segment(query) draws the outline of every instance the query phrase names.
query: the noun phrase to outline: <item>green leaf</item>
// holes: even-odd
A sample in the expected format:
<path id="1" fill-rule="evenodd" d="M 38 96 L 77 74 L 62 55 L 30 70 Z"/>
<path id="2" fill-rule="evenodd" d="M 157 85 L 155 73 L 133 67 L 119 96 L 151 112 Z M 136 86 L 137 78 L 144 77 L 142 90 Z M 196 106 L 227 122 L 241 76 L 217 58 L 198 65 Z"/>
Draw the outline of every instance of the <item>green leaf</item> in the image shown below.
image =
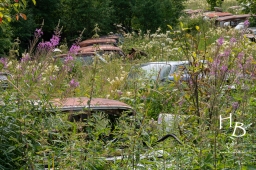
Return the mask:
<path id="1" fill-rule="evenodd" d="M 27 1 L 26 0 L 22 0 L 22 3 L 25 8 L 27 5 Z"/>
<path id="2" fill-rule="evenodd" d="M 181 29 L 183 29 L 184 25 L 181 21 L 180 24 Z"/>
<path id="3" fill-rule="evenodd" d="M 32 0 L 33 4 L 36 5 L 36 1 L 34 0 Z"/>
<path id="4" fill-rule="evenodd" d="M 19 3 L 14 3 L 14 7 L 19 7 Z"/>
<path id="5" fill-rule="evenodd" d="M 168 27 L 168 28 L 172 30 L 173 29 L 171 25 L 167 25 Z"/>
<path id="6" fill-rule="evenodd" d="M 11 17 L 8 15 L 3 16 L 6 18 L 8 22 L 11 22 Z"/>

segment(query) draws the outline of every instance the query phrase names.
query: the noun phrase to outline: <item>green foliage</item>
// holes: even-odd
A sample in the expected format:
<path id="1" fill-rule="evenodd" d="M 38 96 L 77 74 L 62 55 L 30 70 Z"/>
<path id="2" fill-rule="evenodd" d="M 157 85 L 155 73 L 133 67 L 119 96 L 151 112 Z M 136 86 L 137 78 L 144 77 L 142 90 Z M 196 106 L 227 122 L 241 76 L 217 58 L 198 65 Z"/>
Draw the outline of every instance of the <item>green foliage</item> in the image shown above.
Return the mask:
<path id="1" fill-rule="evenodd" d="M 48 168 L 61 169 L 220 169 L 255 169 L 255 109 L 256 105 L 255 70 L 255 43 L 250 42 L 235 30 L 211 27 L 206 23 L 200 23 L 201 19 L 194 19 L 188 22 L 184 19 L 179 29 L 169 26 L 170 30 L 164 31 L 158 29 L 153 33 L 126 34 L 123 49 L 127 52 L 132 48 L 146 52 L 148 56 L 142 56 L 138 59 L 131 60 L 118 58 L 113 58 L 109 55 L 102 56 L 108 61 L 103 63 L 96 59 L 89 65 L 83 65 L 80 61 L 72 60 L 64 62 L 54 60 L 52 49 L 37 48 L 38 38 L 33 40 L 29 50 L 29 54 L 24 55 L 21 61 L 9 59 L 5 68 L 1 67 L 1 71 L 7 71 L 13 75 L 9 82 L 13 87 L 0 92 L 1 101 L 0 110 L 0 136 L 1 140 L 0 151 L 0 169 L 43 169 L 46 164 Z M 102 112 L 98 112 L 84 122 L 68 122 L 68 113 L 61 113 L 53 108 L 49 111 L 49 100 L 56 98 L 74 97 L 75 96 L 100 97 L 120 100 L 132 106 L 136 114 L 130 117 L 124 112 L 114 127 Z M 190 64 L 186 68 L 190 77 L 190 81 L 180 81 L 181 75 L 177 72 L 175 81 L 168 83 L 149 81 L 134 81 L 129 85 L 125 83 L 129 70 L 136 64 L 152 61 L 169 61 L 171 60 L 189 60 Z M 160 125 L 155 121 L 160 113 L 170 113 L 177 116 L 181 115 L 186 117 L 174 122 L 176 126 L 170 127 L 168 121 Z M 239 138 L 232 136 L 236 122 L 243 123 L 246 128 L 246 135 Z M 182 145 L 172 138 L 168 138 L 161 143 L 157 143 L 158 139 L 172 132 L 181 140 Z M 228 119 L 223 120 L 223 128 L 220 129 L 219 115 L 226 119 L 232 112 L 232 119 L 231 128 Z M 121 160 L 107 161 L 105 157 L 122 156 Z M 72 79 L 79 81 L 79 86 L 73 87 L 69 84 Z M 238 128 L 234 134 L 238 135 L 244 132 Z M 208 60 L 204 65 L 199 60 Z"/>
<path id="2" fill-rule="evenodd" d="M 204 20 L 202 16 L 203 15 L 197 15 L 199 16 L 187 17 L 189 16 L 184 16 L 184 17 L 180 19 L 180 22 L 184 23 L 185 27 L 188 28 L 189 28 L 187 32 L 193 34 L 195 34 L 199 31 L 196 28 L 197 26 L 202 30 L 205 32 L 209 31 L 209 28 L 211 28 L 211 24 L 210 21 Z"/>
<path id="3" fill-rule="evenodd" d="M 146 0 L 148 1 L 139 2 L 135 4 L 134 9 L 133 19 L 132 21 L 138 26 L 134 29 L 141 29 L 144 33 L 148 30 L 150 30 L 154 33 L 158 28 L 159 27 L 163 30 L 165 31 L 167 29 L 166 24 L 176 25 L 177 21 L 177 20 L 181 14 L 181 13 L 184 8 L 183 4 L 184 0 L 175 1 L 171 0 L 159 1 Z"/>
<path id="4" fill-rule="evenodd" d="M 58 16 L 60 17 L 62 25 L 64 26 L 63 33 L 64 37 L 66 37 L 68 41 L 69 45 L 70 44 L 69 40 L 74 41 L 75 36 L 76 38 L 83 29 L 87 30 L 86 31 L 84 36 L 87 37 L 85 38 L 92 37 L 94 33 L 93 30 L 95 25 L 98 24 L 100 30 L 99 34 L 104 35 L 111 31 L 113 28 L 113 23 L 112 19 L 113 13 L 113 9 L 110 5 L 110 1 L 106 1 L 102 2 L 97 0 L 91 0 L 80 2 L 82 1 L 66 0 L 62 0 L 61 3 L 61 9 L 63 10 L 60 10 Z"/>
<path id="5" fill-rule="evenodd" d="M 244 12 L 247 13 L 256 14 L 256 4 L 255 0 L 237 0 L 243 7 L 244 8 Z"/>
<path id="6" fill-rule="evenodd" d="M 214 7 L 221 7 L 223 0 L 207 0 L 207 2 L 210 6 L 210 10 L 214 10 Z"/>
<path id="7" fill-rule="evenodd" d="M 12 32 L 10 27 L 6 25 L 5 28 L 0 29 L 0 56 L 5 56 L 9 49 L 11 45 L 11 42 Z"/>

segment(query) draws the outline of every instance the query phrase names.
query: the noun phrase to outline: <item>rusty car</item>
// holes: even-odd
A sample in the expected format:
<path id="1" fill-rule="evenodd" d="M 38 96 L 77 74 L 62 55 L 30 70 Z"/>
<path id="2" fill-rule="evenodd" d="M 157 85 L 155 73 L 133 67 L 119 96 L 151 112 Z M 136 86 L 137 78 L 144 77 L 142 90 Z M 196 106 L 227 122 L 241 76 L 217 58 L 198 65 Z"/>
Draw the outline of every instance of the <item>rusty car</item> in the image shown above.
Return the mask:
<path id="1" fill-rule="evenodd" d="M 89 116 L 93 114 L 97 114 L 97 112 L 103 112 L 111 119 L 109 120 L 113 120 L 118 117 L 124 112 L 129 112 L 129 116 L 134 114 L 133 108 L 127 104 L 123 102 L 115 100 L 104 98 L 98 98 L 78 97 L 71 97 L 69 98 L 62 98 L 64 99 L 58 98 L 50 100 L 50 102 L 55 109 L 57 109 L 57 111 L 64 112 L 69 114 L 68 119 L 73 122 L 76 121 L 83 121 Z M 75 113 L 79 112 L 79 114 Z"/>

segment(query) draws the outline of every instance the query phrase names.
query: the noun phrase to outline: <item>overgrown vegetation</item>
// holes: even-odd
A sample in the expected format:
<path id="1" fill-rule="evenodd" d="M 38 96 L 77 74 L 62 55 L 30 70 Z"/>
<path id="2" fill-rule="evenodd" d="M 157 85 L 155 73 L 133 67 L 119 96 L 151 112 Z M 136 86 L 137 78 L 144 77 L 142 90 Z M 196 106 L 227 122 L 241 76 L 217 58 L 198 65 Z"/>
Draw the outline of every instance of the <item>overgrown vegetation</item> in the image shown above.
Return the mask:
<path id="1" fill-rule="evenodd" d="M 91 65 L 85 65 L 75 59 L 74 55 L 79 47 L 75 44 L 65 51 L 69 56 L 62 62 L 54 59 L 53 49 L 62 45 L 61 40 L 63 29 L 61 23 L 53 30 L 54 34 L 49 38 L 45 38 L 43 32 L 44 26 L 37 28 L 29 47 L 20 60 L 5 57 L 0 59 L 0 72 L 7 72 L 12 75 L 8 80 L 11 88 L 0 90 L 0 169 L 42 169 L 46 167 L 56 169 L 200 169 L 204 170 L 215 169 L 256 169 L 255 125 L 256 119 L 256 89 L 255 85 L 256 71 L 256 44 L 243 36 L 243 32 L 239 32 L 233 29 L 227 29 L 212 27 L 212 25 L 197 18 L 190 20 L 183 18 L 177 28 L 168 24 L 166 31 L 159 28 L 153 32 L 132 32 L 124 35 L 123 50 L 127 54 L 132 47 L 147 53 L 147 57 L 136 54 L 139 59 L 131 60 L 120 58 L 112 59 L 109 55 L 103 56 L 108 63 L 101 62 L 96 58 Z M 69 122 L 67 114 L 56 111 L 49 112 L 49 100 L 54 98 L 77 97 L 82 96 L 108 98 L 122 101 L 132 106 L 136 112 L 136 116 L 131 119 L 124 113 L 113 130 L 110 124 L 101 113 L 93 115 L 87 122 L 88 128 L 83 131 L 84 122 Z M 137 64 L 152 61 L 171 61 L 174 60 L 187 60 L 191 62 L 186 68 L 190 77 L 189 81 L 180 81 L 181 75 L 175 74 L 175 81 L 166 83 L 150 81 L 143 82 L 135 79 L 130 85 L 126 80 L 131 67 Z M 170 129 L 168 121 L 160 125 L 155 122 L 160 113 L 170 113 L 178 116 L 182 115 L 187 117 L 176 122 L 175 126 Z M 157 140 L 168 134 L 175 134 L 179 140 L 169 138 L 158 144 Z M 119 140 L 102 140 L 102 135 L 108 136 L 113 135 Z M 113 156 L 123 156 L 122 158 L 110 161 L 106 159 Z"/>

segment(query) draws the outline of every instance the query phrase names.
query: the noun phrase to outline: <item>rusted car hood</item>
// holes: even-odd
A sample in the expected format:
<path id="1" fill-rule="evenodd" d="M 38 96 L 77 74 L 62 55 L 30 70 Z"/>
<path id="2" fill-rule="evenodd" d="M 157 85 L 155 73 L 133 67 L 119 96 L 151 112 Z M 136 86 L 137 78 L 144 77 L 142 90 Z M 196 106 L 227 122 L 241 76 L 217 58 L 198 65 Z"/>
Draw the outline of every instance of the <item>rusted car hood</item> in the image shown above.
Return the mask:
<path id="1" fill-rule="evenodd" d="M 89 106 L 89 101 L 90 99 L 86 97 L 75 97 L 71 98 L 67 98 L 61 99 L 59 98 L 51 100 L 50 103 L 55 107 L 61 110 L 61 111 L 76 110 L 81 110 L 85 108 L 88 108 L 97 110 L 115 109 L 132 110 L 132 107 L 120 101 L 113 100 L 109 99 L 101 98 L 92 98 Z"/>

